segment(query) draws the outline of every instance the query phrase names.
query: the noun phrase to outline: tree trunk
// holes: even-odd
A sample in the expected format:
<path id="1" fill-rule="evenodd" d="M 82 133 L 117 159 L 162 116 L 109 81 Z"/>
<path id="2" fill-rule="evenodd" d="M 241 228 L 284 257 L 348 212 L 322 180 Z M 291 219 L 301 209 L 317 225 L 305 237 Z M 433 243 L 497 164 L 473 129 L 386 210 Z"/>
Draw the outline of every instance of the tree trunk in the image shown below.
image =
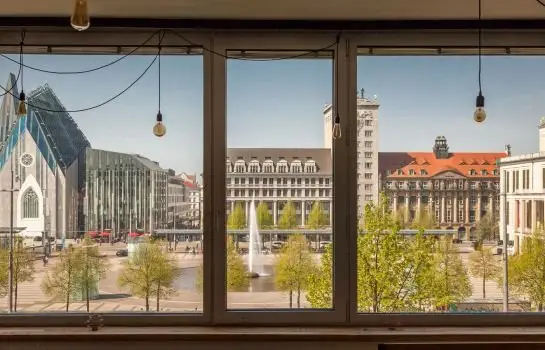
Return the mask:
<path id="1" fill-rule="evenodd" d="M 14 312 L 17 312 L 17 304 L 18 288 L 18 284 L 16 281 L 14 284 Z"/>
<path id="2" fill-rule="evenodd" d="M 68 275 L 67 291 L 66 302 L 66 312 L 69 312 L 70 294 L 71 288 L 71 273 L 69 268 Z"/>
<path id="3" fill-rule="evenodd" d="M 483 274 L 482 289 L 483 299 L 486 299 L 486 288 L 485 286 L 486 278 L 485 274 Z"/>
<path id="4" fill-rule="evenodd" d="M 298 308 L 302 307 L 300 305 L 301 289 L 299 288 L 298 288 L 297 293 L 297 308 Z"/>
<path id="5" fill-rule="evenodd" d="M 149 294 L 146 294 L 145 300 L 146 312 L 149 312 Z"/>
<path id="6" fill-rule="evenodd" d="M 156 307 L 156 312 L 159 312 L 160 304 L 160 283 L 158 283 L 157 290 Z"/>
<path id="7" fill-rule="evenodd" d="M 87 280 L 86 289 L 86 307 L 88 313 L 90 310 L 89 293 L 89 284 Z"/>
<path id="8" fill-rule="evenodd" d="M 293 292 L 291 289 L 289 292 L 289 307 L 292 308 L 293 304 Z"/>

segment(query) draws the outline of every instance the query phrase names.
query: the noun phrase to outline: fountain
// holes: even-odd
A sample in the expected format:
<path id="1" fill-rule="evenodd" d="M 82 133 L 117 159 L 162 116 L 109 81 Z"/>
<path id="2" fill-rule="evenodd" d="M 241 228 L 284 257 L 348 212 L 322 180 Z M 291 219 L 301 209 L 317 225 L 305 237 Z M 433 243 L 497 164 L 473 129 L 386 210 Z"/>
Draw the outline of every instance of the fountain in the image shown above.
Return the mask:
<path id="1" fill-rule="evenodd" d="M 262 260 L 262 250 L 261 241 L 258 228 L 257 216 L 254 198 L 252 198 L 249 215 L 249 245 L 248 264 L 249 274 L 248 274 L 250 278 L 256 278 L 264 275 L 264 272 Z"/>

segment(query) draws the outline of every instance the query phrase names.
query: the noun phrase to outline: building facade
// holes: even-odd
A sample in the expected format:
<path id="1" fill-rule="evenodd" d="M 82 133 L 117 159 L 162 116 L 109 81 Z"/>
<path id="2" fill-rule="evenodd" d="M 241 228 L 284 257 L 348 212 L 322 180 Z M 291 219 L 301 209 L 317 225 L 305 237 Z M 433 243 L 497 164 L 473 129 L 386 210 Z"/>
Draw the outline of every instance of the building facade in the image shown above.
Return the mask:
<path id="1" fill-rule="evenodd" d="M 531 234 L 537 230 L 542 230 L 545 224 L 545 118 L 541 118 L 539 125 L 539 153 L 508 157 L 501 159 L 499 163 L 500 174 L 501 198 L 500 235 L 509 241 L 513 241 L 514 251 L 518 252 L 524 237 Z"/>
<path id="2" fill-rule="evenodd" d="M 508 155 L 509 151 L 497 153 L 479 153 L 459 152 L 451 153 L 445 137 L 439 135 L 436 139 L 432 152 L 379 152 L 379 159 L 381 188 L 389 198 L 393 212 L 403 211 L 406 218 L 410 221 L 422 210 L 426 211 L 433 217 L 440 228 L 457 229 L 459 239 L 472 240 L 476 239 L 476 223 L 487 214 L 498 220 L 500 211 L 499 194 L 500 176 L 497 167 L 497 161 Z"/>
<path id="3" fill-rule="evenodd" d="M 277 225 L 285 204 L 289 201 L 295 206 L 298 226 L 302 227 L 306 226 L 306 220 L 314 202 L 320 202 L 325 213 L 332 220 L 333 205 L 332 200 L 332 172 L 331 149 L 249 148 L 229 148 L 227 152 L 226 168 L 227 176 L 226 186 L 227 198 L 227 214 L 233 211 L 235 205 L 240 203 L 245 209 L 247 221 L 251 201 L 266 203 L 273 218 L 273 224 Z"/>
<path id="4" fill-rule="evenodd" d="M 371 99 L 365 97 L 363 88 L 357 97 L 357 158 L 358 176 L 357 185 L 358 191 L 357 195 L 358 211 L 360 218 L 363 214 L 363 210 L 366 204 L 377 201 L 379 193 L 379 182 L 378 175 L 379 171 L 378 156 L 378 110 L 380 105 L 376 96 Z M 333 115 L 332 105 L 326 105 L 324 109 L 324 144 L 325 148 L 332 149 L 332 130 L 334 118 Z"/>
<path id="5" fill-rule="evenodd" d="M 12 73 L 8 80 L 7 88 L 13 93 L 4 95 L 1 108 L 0 123 L 0 136 L 5 137 L 0 143 L 0 207 L 0 227 L 10 227 L 10 209 L 13 208 L 13 225 L 22 229 L 20 234 L 26 237 L 47 236 L 61 239 L 70 238 L 81 229 L 83 209 L 81 205 L 81 194 L 84 184 L 84 151 L 90 146 L 89 142 L 48 85 L 41 86 L 27 94 L 28 107 L 27 115 L 19 117 L 16 112 L 19 101 L 13 97 L 19 95 L 15 77 Z M 13 190 L 13 202 L 10 197 L 10 190 Z"/>
<path id="6" fill-rule="evenodd" d="M 137 154 L 129 154 L 93 149 L 87 149 L 85 155 L 85 186 L 84 203 L 85 231 L 110 231 L 117 235 L 122 235 L 139 230 L 152 233 L 157 229 L 168 228 L 168 171 L 160 167 L 158 163 Z"/>

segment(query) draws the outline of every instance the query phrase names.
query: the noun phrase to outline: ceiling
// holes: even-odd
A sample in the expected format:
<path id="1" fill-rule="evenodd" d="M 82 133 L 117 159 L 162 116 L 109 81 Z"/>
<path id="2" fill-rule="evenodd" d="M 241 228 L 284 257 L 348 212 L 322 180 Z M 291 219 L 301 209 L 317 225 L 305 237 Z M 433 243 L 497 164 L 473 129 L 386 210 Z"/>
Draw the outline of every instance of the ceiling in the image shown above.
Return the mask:
<path id="1" fill-rule="evenodd" d="M 136 18 L 173 18 L 196 19 L 253 19 L 286 20 L 383 20 L 476 19 L 479 0 L 271 0 L 88 0 L 91 17 Z M 60 17 L 69 16 L 75 0 L 10 1 L 4 0 L 0 9 L 0 17 Z M 482 0 L 483 19 L 545 19 L 545 7 L 540 5 L 537 0 Z"/>

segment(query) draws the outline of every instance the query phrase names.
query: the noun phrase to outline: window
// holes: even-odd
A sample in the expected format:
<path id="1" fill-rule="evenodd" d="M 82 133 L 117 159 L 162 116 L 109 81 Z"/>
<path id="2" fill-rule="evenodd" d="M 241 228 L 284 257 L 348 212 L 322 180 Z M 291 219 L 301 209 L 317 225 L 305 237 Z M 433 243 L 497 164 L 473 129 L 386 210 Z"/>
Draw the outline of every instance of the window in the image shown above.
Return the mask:
<path id="1" fill-rule="evenodd" d="M 266 173 L 273 173 L 274 171 L 274 164 L 272 160 L 268 159 L 264 161 L 263 166 L 263 172 Z"/>
<path id="2" fill-rule="evenodd" d="M 38 197 L 36 193 L 32 188 L 28 188 L 25 192 L 23 196 L 22 211 L 22 219 L 35 219 L 39 218 L 39 202 Z"/>
<path id="3" fill-rule="evenodd" d="M 365 126 L 372 126 L 373 125 L 372 120 L 365 120 Z"/>
<path id="4" fill-rule="evenodd" d="M 372 137 L 372 131 L 370 130 L 365 130 L 365 137 Z"/>
<path id="5" fill-rule="evenodd" d="M 372 148 L 373 146 L 373 142 L 371 141 L 365 141 L 364 144 L 365 148 Z"/>
<path id="6" fill-rule="evenodd" d="M 293 173 L 301 173 L 302 171 L 302 164 L 300 160 L 295 160 L 291 163 L 290 167 L 290 171 Z"/>
<path id="7" fill-rule="evenodd" d="M 365 158 L 373 158 L 373 153 L 371 152 L 365 152 Z"/>
<path id="8" fill-rule="evenodd" d="M 420 175 L 423 176 L 428 175 L 428 174 L 427 170 L 423 169 L 420 170 Z"/>
<path id="9" fill-rule="evenodd" d="M 315 173 L 316 171 L 316 165 L 315 161 L 311 160 L 307 160 L 307 162 L 305 164 L 305 172 L 308 173 Z"/>
<path id="10" fill-rule="evenodd" d="M 477 173 L 475 169 L 470 169 L 469 174 L 470 175 L 474 176 L 478 174 Z"/>
<path id="11" fill-rule="evenodd" d="M 258 160 L 251 160 L 249 164 L 249 172 L 252 173 L 258 173 L 260 169 L 260 165 Z"/>
<path id="12" fill-rule="evenodd" d="M 372 163 L 370 162 L 365 162 L 365 169 L 372 169 Z"/>
<path id="13" fill-rule="evenodd" d="M 373 174 L 371 173 L 365 173 L 364 175 L 365 179 L 369 180 L 373 178 Z"/>
<path id="14" fill-rule="evenodd" d="M 410 169 L 409 171 L 409 175 L 416 175 L 416 171 L 414 169 Z"/>
<path id="15" fill-rule="evenodd" d="M 288 164 L 286 160 L 282 160 L 278 162 L 277 167 L 277 172 L 280 173 L 286 173 L 288 170 Z"/>

